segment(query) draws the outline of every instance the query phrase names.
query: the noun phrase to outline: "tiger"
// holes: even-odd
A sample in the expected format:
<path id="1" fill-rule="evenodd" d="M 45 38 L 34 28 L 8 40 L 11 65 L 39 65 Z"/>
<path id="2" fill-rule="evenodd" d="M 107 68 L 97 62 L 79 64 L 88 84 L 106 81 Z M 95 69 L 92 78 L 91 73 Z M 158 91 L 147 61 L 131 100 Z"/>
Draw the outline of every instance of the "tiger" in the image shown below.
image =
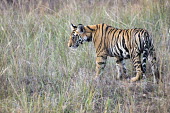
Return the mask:
<path id="1" fill-rule="evenodd" d="M 154 82 L 158 82 L 160 78 L 160 77 L 157 64 L 156 53 L 153 43 L 152 37 L 151 36 L 147 30 L 141 28 L 127 29 L 119 29 L 103 23 L 101 24 L 93 25 L 89 25 L 85 26 L 81 24 L 75 25 L 71 23 L 71 34 L 68 43 L 68 47 L 77 48 L 77 47 L 85 42 L 93 42 L 94 44 L 96 55 L 96 73 L 94 79 L 98 78 L 100 76 L 106 65 L 107 57 L 112 57 L 116 58 L 117 79 L 122 79 L 125 75 L 126 77 L 126 69 L 124 61 L 126 59 L 131 59 L 133 66 L 135 70 L 135 77 L 131 77 L 130 80 L 132 82 L 138 81 L 138 80 L 142 79 L 146 72 L 146 60 L 148 60 L 151 65 L 152 75 L 153 73 Z M 142 60 L 141 58 L 142 55 Z"/>

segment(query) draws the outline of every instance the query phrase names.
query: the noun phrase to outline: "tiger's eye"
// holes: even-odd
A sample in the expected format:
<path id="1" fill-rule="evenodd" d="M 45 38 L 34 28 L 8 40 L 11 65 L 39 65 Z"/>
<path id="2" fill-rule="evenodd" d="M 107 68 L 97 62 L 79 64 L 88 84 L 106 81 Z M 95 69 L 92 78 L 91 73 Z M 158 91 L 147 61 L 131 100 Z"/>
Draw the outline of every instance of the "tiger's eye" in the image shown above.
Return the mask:
<path id="1" fill-rule="evenodd" d="M 72 37 L 73 41 L 75 38 L 75 36 L 73 34 Z"/>

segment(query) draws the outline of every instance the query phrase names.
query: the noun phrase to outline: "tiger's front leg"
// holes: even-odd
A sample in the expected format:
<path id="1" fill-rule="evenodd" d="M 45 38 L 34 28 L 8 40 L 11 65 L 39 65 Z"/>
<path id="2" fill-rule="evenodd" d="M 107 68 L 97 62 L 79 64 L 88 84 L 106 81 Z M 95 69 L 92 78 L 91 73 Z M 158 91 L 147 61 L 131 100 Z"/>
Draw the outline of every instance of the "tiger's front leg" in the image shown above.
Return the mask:
<path id="1" fill-rule="evenodd" d="M 96 74 L 94 79 L 97 79 L 99 77 L 100 78 L 102 74 L 102 72 L 104 69 L 106 65 L 107 56 L 99 56 L 101 57 L 97 57 L 96 60 Z"/>
<path id="2" fill-rule="evenodd" d="M 119 58 L 119 56 L 116 61 L 116 66 L 118 74 L 117 75 L 116 79 L 118 79 L 127 78 L 126 73 L 126 69 L 125 64 L 123 60 L 123 58 Z"/>

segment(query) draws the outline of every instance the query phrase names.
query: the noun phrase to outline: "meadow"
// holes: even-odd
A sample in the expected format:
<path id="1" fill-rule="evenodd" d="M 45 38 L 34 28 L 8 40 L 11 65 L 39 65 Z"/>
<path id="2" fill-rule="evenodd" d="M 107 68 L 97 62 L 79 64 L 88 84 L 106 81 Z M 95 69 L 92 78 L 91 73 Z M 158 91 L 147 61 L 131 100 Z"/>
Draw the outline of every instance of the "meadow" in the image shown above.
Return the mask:
<path id="1" fill-rule="evenodd" d="M 0 113 L 166 113 L 170 112 L 170 0 L 90 0 L 86 1 L 80 0 L 23 0 L 2 0 L 0 3 Z M 119 28 L 125 29 L 134 28 L 143 28 L 148 30 L 152 35 L 157 54 L 158 66 L 163 83 L 155 84 L 153 82 L 153 77 L 151 71 L 151 66 L 147 62 L 147 68 L 146 79 L 143 79 L 134 83 L 131 83 L 126 80 L 115 80 L 117 72 L 114 58 L 108 58 L 107 64 L 100 85 L 96 87 L 93 82 L 93 78 L 95 74 L 95 51 L 93 43 L 85 43 L 76 49 L 70 49 L 67 45 L 71 31 L 70 26 L 71 23 L 76 24 L 93 25 L 103 23 Z M 126 60 L 127 74 L 131 77 L 135 75 L 131 60 Z"/>

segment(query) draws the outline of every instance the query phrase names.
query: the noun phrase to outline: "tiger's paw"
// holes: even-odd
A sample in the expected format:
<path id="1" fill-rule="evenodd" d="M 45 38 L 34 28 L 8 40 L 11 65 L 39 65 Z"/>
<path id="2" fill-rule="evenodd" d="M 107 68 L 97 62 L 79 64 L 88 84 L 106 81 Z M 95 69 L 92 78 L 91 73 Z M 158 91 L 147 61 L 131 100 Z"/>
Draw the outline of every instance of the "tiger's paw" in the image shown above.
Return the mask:
<path id="1" fill-rule="evenodd" d="M 124 78 L 122 76 L 118 76 L 117 75 L 116 80 L 122 80 Z"/>
<path id="2" fill-rule="evenodd" d="M 139 80 L 139 78 L 135 77 L 134 77 L 130 79 L 130 82 L 135 82 Z"/>

